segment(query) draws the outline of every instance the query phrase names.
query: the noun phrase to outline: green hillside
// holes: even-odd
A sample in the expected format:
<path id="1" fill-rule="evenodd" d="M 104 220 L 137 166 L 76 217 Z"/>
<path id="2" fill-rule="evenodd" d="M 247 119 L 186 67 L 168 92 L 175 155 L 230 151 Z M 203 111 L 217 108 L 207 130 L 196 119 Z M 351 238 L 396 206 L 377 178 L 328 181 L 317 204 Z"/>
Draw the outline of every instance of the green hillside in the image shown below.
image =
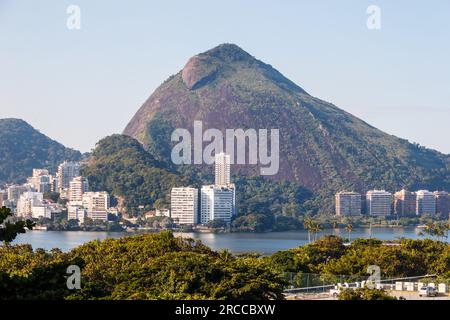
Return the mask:
<path id="1" fill-rule="evenodd" d="M 58 165 L 65 160 L 81 160 L 81 152 L 70 149 L 44 135 L 24 121 L 19 119 L 0 119 L 0 185 L 6 183 L 20 183 L 25 181 L 26 177 L 31 176 L 33 168 L 46 168 L 55 171 Z"/>

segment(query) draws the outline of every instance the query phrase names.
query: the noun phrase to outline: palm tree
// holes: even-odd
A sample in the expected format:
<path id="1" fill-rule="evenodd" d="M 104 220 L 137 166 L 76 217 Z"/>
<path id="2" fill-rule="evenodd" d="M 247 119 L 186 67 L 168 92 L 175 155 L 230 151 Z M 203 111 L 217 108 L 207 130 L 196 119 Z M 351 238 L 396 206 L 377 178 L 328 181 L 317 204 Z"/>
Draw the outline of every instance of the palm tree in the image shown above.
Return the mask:
<path id="1" fill-rule="evenodd" d="M 348 241 L 350 244 L 351 238 L 350 240 L 350 235 L 353 230 L 353 225 L 350 223 L 348 223 L 345 228 L 345 229 L 348 233 Z"/>
<path id="2" fill-rule="evenodd" d="M 315 242 L 317 238 L 317 234 L 323 229 L 321 224 L 317 222 L 313 222 L 312 226 L 313 238 Z"/>
<path id="3" fill-rule="evenodd" d="M 338 222 L 336 221 L 332 221 L 332 225 L 333 229 L 337 229 L 338 225 Z"/>
<path id="4" fill-rule="evenodd" d="M 336 231 L 339 225 L 339 223 L 335 220 L 334 219 L 331 223 L 332 225 L 334 235 L 335 233 L 336 235 Z"/>
<path id="5" fill-rule="evenodd" d="M 311 233 L 313 224 L 313 220 L 309 216 L 305 218 L 303 223 L 304 229 L 306 229 L 308 232 L 308 242 L 311 243 Z"/>

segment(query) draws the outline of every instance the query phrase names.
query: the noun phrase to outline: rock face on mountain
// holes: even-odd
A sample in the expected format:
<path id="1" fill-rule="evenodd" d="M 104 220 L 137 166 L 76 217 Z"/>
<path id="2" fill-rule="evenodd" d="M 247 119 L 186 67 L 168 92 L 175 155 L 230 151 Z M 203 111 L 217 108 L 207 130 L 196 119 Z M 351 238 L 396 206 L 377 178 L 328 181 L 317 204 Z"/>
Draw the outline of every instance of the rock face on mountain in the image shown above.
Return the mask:
<path id="1" fill-rule="evenodd" d="M 192 133 L 194 120 L 203 121 L 203 129 L 216 128 L 224 132 L 228 128 L 280 129 L 280 168 L 278 174 L 270 178 L 280 181 L 295 182 L 328 199 L 334 192 L 345 189 L 364 192 L 372 188 L 383 188 L 393 191 L 401 187 L 439 189 L 450 189 L 450 157 L 433 150 L 427 149 L 383 132 L 333 105 L 312 96 L 269 65 L 258 60 L 234 44 L 224 44 L 190 58 L 183 70 L 166 80 L 148 99 L 125 128 L 124 133 L 138 140 L 161 160 L 170 162 L 171 141 L 170 136 L 174 128 L 186 128 Z M 258 174 L 257 166 L 246 165 L 232 168 L 242 174 L 253 176 Z M 202 170 L 211 171 L 206 165 Z"/>
<path id="2" fill-rule="evenodd" d="M 82 153 L 65 147 L 61 144 L 49 138 L 35 129 L 23 120 L 17 119 L 0 119 L 0 184 L 24 182 L 27 177 L 31 176 L 33 168 L 45 168 L 55 170 L 58 164 L 65 160 L 79 160 Z"/>

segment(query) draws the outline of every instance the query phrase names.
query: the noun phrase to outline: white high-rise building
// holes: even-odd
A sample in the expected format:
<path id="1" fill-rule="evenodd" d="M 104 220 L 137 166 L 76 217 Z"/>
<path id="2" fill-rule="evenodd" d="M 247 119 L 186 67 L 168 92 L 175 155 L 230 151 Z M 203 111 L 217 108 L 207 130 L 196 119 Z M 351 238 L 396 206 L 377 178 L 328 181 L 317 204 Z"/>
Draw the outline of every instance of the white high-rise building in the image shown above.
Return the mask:
<path id="1" fill-rule="evenodd" d="M 392 198 L 392 194 L 384 190 L 371 190 L 366 193 L 367 214 L 369 215 L 386 216 L 391 214 Z"/>
<path id="2" fill-rule="evenodd" d="M 48 170 L 44 169 L 33 169 L 33 174 L 31 178 L 29 178 L 29 182 L 37 192 L 45 193 L 48 192 L 53 191 L 53 176 L 49 174 Z"/>
<path id="3" fill-rule="evenodd" d="M 171 193 L 171 217 L 175 223 L 180 224 L 198 224 L 198 189 L 189 187 L 181 187 L 179 188 L 172 188 Z"/>
<path id="4" fill-rule="evenodd" d="M 436 211 L 436 201 L 434 193 L 427 190 L 420 190 L 416 192 L 416 214 L 419 215 L 435 215 Z"/>
<path id="5" fill-rule="evenodd" d="M 85 208 L 87 212 L 87 216 L 93 220 L 99 220 L 108 221 L 108 212 L 110 205 L 110 198 L 108 192 L 102 191 L 104 192 L 87 192 L 83 194 L 82 199 L 82 204 L 84 208 Z"/>
<path id="6" fill-rule="evenodd" d="M 83 194 L 88 191 L 89 188 L 88 179 L 84 177 L 79 176 L 72 179 L 69 184 L 68 200 L 73 204 L 81 204 L 83 200 Z"/>
<path id="7" fill-rule="evenodd" d="M 33 213 L 33 207 L 42 206 L 43 200 L 43 195 L 42 193 L 27 191 L 20 195 L 20 196 L 17 202 L 17 216 L 22 217 L 32 217 Z"/>
<path id="8" fill-rule="evenodd" d="M 444 191 L 436 191 L 434 192 L 436 204 L 436 214 L 438 214 L 442 217 L 448 218 L 450 213 L 450 195 L 448 192 Z M 1 194 L 0 196 L 0 202 L 1 200 Z"/>
<path id="9" fill-rule="evenodd" d="M 226 186 L 212 185 L 203 186 L 201 190 L 201 212 L 200 219 L 202 224 L 206 224 L 210 221 L 215 220 L 222 220 L 226 222 L 226 223 L 230 223 L 232 217 L 235 213 L 235 187 L 231 183 Z"/>
<path id="10" fill-rule="evenodd" d="M 70 182 L 74 178 L 81 175 L 80 174 L 81 164 L 77 162 L 68 162 L 66 161 L 59 165 L 57 175 L 57 183 L 59 192 L 62 193 L 63 190 L 69 188 L 70 184 Z"/>
<path id="11" fill-rule="evenodd" d="M 28 186 L 18 185 L 12 185 L 7 188 L 7 200 L 15 202 L 17 202 L 20 196 L 24 193 L 28 191 L 31 191 L 29 187 Z"/>
<path id="12" fill-rule="evenodd" d="M 231 180 L 230 179 L 230 165 L 231 163 L 230 158 L 231 160 L 230 155 L 226 154 L 222 152 L 223 153 L 216 154 L 215 157 L 215 185 L 226 185 L 230 184 Z"/>
<path id="13" fill-rule="evenodd" d="M 5 202 L 8 198 L 7 195 L 7 191 L 5 190 L 0 190 L 0 206 L 1 208 L 4 204 L 4 200 Z"/>

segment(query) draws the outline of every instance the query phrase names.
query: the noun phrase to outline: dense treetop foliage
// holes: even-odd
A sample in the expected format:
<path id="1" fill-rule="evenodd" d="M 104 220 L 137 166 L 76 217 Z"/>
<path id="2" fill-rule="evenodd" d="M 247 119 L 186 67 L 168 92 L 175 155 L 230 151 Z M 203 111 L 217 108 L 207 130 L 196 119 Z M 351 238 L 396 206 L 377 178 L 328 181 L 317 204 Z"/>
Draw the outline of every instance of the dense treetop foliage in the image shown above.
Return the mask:
<path id="1" fill-rule="evenodd" d="M 372 289 L 365 287 L 364 288 L 352 289 L 346 289 L 341 292 L 338 296 L 339 300 L 396 300 L 396 298 L 391 296 L 383 290 L 377 289 Z"/>
<path id="2" fill-rule="evenodd" d="M 41 250 L 33 251 L 30 246 L 24 245 L 0 247 L 0 299 L 236 299 L 283 299 L 282 293 L 285 283 L 278 273 L 272 271 L 269 264 L 256 257 L 235 257 L 227 251 L 217 252 L 213 251 L 199 242 L 189 239 L 175 238 L 169 231 L 156 234 L 135 236 L 87 243 L 65 254 L 56 249 L 49 252 Z M 66 286 L 66 270 L 69 265 L 78 265 L 82 271 L 81 290 L 68 290 Z"/>
<path id="3" fill-rule="evenodd" d="M 33 168 L 47 168 L 54 172 L 59 164 L 65 160 L 81 160 L 81 153 L 65 147 L 61 144 L 49 138 L 38 131 L 22 120 L 16 119 L 0 119 L 0 185 L 4 183 L 21 183 L 25 181 L 26 177 L 30 176 Z"/>
<path id="4" fill-rule="evenodd" d="M 342 238 L 334 236 L 325 237 L 308 245 L 262 257 L 256 254 L 234 255 L 227 250 L 213 251 L 199 241 L 187 238 L 177 238 L 170 231 L 90 242 L 65 253 L 57 249 L 46 251 L 40 249 L 33 250 L 30 245 L 0 246 L 0 299 L 236 299 L 283 299 L 282 291 L 290 285 L 321 285 L 325 282 L 332 283 L 342 282 L 342 275 L 346 275 L 345 282 L 367 280 L 367 266 L 380 265 L 382 279 L 397 277 L 418 276 L 436 274 L 439 281 L 449 282 L 450 278 L 450 245 L 439 241 L 403 239 L 393 243 L 387 243 L 374 239 L 360 239 L 345 247 Z M 363 289 L 352 292 L 344 292 L 340 298 L 354 300 L 387 298 L 383 293 L 376 290 Z M 67 290 L 67 268 L 72 264 L 81 268 L 81 290 Z M 302 282 L 303 275 L 308 275 L 309 282 Z"/>
<path id="5" fill-rule="evenodd" d="M 27 229 L 31 230 L 34 224 L 31 220 L 21 220 L 14 222 L 10 221 L 13 214 L 10 208 L 4 207 L 0 207 L 0 245 L 2 242 L 7 244 L 11 242 L 15 239 L 17 235 L 21 233 L 25 233 Z"/>
<path id="6" fill-rule="evenodd" d="M 335 236 L 327 236 L 311 244 L 286 251 L 279 252 L 267 258 L 276 269 L 284 272 L 320 274 L 325 277 L 342 275 L 351 276 L 355 279 L 360 279 L 367 276 L 367 268 L 371 265 L 376 265 L 380 267 L 381 277 L 386 278 L 416 276 L 420 276 L 428 274 L 435 274 L 446 279 L 450 279 L 450 244 L 443 242 L 426 239 L 420 240 L 401 239 L 397 242 L 387 243 L 374 239 L 357 239 L 348 246 L 344 246 L 343 239 Z"/>

